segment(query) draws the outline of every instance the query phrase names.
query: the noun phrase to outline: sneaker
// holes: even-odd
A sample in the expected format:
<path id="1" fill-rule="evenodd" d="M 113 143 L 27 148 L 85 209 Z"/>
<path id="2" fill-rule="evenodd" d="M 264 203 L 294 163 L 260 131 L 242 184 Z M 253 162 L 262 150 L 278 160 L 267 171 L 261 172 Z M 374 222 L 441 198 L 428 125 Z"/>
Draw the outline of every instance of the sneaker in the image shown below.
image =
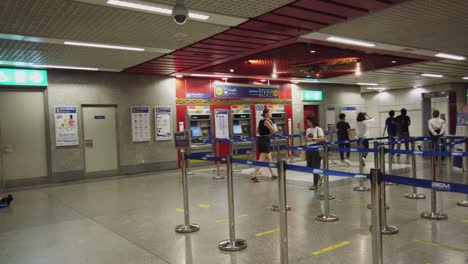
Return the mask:
<path id="1" fill-rule="evenodd" d="M 367 166 L 366 165 L 366 158 L 362 157 L 361 162 L 363 167 Z"/>
<path id="2" fill-rule="evenodd" d="M 352 163 L 348 160 L 350 159 L 345 159 L 344 162 L 346 165 L 350 166 L 351 164 Z"/>

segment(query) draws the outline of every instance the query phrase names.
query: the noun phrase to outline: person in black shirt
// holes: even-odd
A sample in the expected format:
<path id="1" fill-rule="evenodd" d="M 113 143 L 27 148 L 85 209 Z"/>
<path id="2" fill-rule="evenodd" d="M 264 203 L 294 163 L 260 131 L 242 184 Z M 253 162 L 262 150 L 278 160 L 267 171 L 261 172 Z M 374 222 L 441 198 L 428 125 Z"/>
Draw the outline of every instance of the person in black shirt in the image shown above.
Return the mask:
<path id="1" fill-rule="evenodd" d="M 401 110 L 401 115 L 400 115 L 396 117 L 394 122 L 396 126 L 396 131 L 397 135 L 398 136 L 400 141 L 402 138 L 406 138 L 410 136 L 409 129 L 410 124 L 411 126 L 411 121 L 409 116 L 407 116 L 407 111 L 404 107 Z M 409 151 L 409 144 L 408 140 L 404 139 L 405 143 L 405 149 Z M 401 148 L 401 144 L 402 143 L 398 144 L 398 150 L 402 149 Z M 398 157 L 401 154 L 397 154 Z"/>
<path id="2" fill-rule="evenodd" d="M 351 128 L 348 122 L 345 121 L 346 115 L 342 112 L 339 116 L 339 120 L 340 120 L 336 125 L 337 129 L 338 141 L 342 142 L 343 141 L 349 141 L 350 139 L 350 130 Z M 340 152 L 340 156 L 342 164 L 351 165 L 350 161 L 349 160 L 350 156 L 350 152 L 346 152 L 346 160 L 345 158 L 345 154 L 344 152 Z M 343 143 L 339 144 L 340 149 L 341 148 L 345 148 L 349 149 L 351 147 L 350 143 Z"/>
<path id="3" fill-rule="evenodd" d="M 259 137 L 258 140 L 258 148 L 260 155 L 258 160 L 262 162 L 268 162 L 273 161 L 270 152 L 270 146 L 271 144 L 270 135 L 276 132 L 271 119 L 271 113 L 269 109 L 264 109 L 262 115 L 263 119 L 259 121 L 258 130 Z M 260 181 L 257 177 L 260 171 L 260 167 L 256 167 L 254 171 L 251 174 L 252 178 L 250 179 L 255 182 L 259 182 Z M 277 178 L 272 169 L 268 168 L 271 174 L 272 179 Z"/>

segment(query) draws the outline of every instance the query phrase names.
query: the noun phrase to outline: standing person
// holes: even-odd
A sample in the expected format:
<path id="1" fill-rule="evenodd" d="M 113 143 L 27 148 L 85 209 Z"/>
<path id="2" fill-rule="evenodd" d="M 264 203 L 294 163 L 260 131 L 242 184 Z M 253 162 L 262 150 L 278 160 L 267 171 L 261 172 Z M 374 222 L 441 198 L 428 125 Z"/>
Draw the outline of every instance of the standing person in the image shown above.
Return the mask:
<path id="1" fill-rule="evenodd" d="M 326 141 L 324 133 L 322 128 L 320 128 L 317 120 L 315 116 L 309 116 L 305 119 L 307 119 L 307 124 L 309 128 L 306 131 L 306 145 L 310 145 L 314 143 L 322 143 Z M 320 169 L 322 159 L 321 154 L 317 151 L 306 151 L 307 167 L 315 168 L 316 169 Z M 319 174 L 314 174 L 313 185 L 309 187 L 309 190 L 316 190 L 318 187 L 320 176 Z"/>
<path id="2" fill-rule="evenodd" d="M 438 110 L 434 110 L 433 113 L 433 118 L 428 121 L 428 128 L 434 144 L 439 143 L 440 143 L 440 139 L 445 133 L 445 122 L 446 121 L 441 118 L 440 117 L 440 113 Z M 445 148 L 443 146 L 440 151 L 445 152 Z M 444 157 L 442 157 L 442 160 L 444 160 Z"/>
<path id="3" fill-rule="evenodd" d="M 356 134 L 359 139 L 362 143 L 363 148 L 368 149 L 369 147 L 369 130 L 370 124 L 374 122 L 376 120 L 365 113 L 362 112 L 358 114 L 357 119 L 356 130 Z M 366 160 L 368 153 L 364 152 L 362 155 L 362 159 L 361 161 L 363 166 L 366 166 Z"/>
<path id="4" fill-rule="evenodd" d="M 383 136 L 385 136 L 386 131 L 387 133 L 390 141 L 393 141 L 393 139 L 396 135 L 396 131 L 395 118 L 395 112 L 394 110 L 390 110 L 388 114 L 389 114 L 389 117 L 386 119 L 385 123 L 385 127 L 383 132 Z"/>
<path id="5" fill-rule="evenodd" d="M 339 116 L 339 121 L 336 125 L 337 129 L 338 141 L 340 142 L 345 141 L 349 141 L 350 139 L 351 128 L 348 122 L 345 121 L 346 115 L 342 112 Z M 350 152 L 346 152 L 346 160 L 345 157 L 345 153 L 341 151 L 340 150 L 340 155 L 341 161 L 343 165 L 351 165 L 351 164 L 349 160 L 350 156 Z M 339 146 L 341 148 L 345 148 L 349 149 L 352 145 L 349 143 L 340 143 Z"/>
<path id="6" fill-rule="evenodd" d="M 258 140 L 258 147 L 260 155 L 258 161 L 264 162 L 268 162 L 272 161 L 271 153 L 270 152 L 270 148 L 271 142 L 270 135 L 275 133 L 276 131 L 273 125 L 271 118 L 271 111 L 268 109 L 264 109 L 262 115 L 263 119 L 259 121 L 258 130 L 259 137 Z M 261 182 L 257 177 L 261 168 L 256 166 L 255 171 L 251 173 L 252 178 L 250 179 L 255 182 Z M 273 171 L 269 166 L 269 170 L 271 174 L 272 179 L 277 178 L 277 174 L 276 176 Z"/>
<path id="7" fill-rule="evenodd" d="M 405 149 L 409 151 L 409 143 L 407 139 L 403 139 L 410 136 L 409 129 L 410 124 L 411 126 L 411 121 L 409 116 L 407 116 L 407 110 L 404 108 L 401 109 L 401 114 L 395 118 L 396 129 L 397 137 L 399 137 L 398 141 L 404 140 L 405 142 Z M 398 146 L 398 150 L 402 149 L 401 148 L 401 143 L 399 143 Z M 397 157 L 401 156 L 397 153 Z"/>

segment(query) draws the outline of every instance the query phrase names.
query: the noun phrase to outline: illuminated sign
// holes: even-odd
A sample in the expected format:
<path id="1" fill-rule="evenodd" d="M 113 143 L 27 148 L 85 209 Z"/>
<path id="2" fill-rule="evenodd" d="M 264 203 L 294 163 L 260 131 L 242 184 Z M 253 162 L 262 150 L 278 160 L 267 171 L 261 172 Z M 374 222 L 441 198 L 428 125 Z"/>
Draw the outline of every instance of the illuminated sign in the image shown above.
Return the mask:
<path id="1" fill-rule="evenodd" d="M 275 88 L 266 86 L 265 87 L 234 84 L 214 83 L 214 94 L 215 98 L 279 98 L 280 93 L 279 88 Z"/>
<path id="2" fill-rule="evenodd" d="M 323 93 L 322 91 L 304 90 L 303 91 L 302 96 L 302 100 L 305 101 L 322 101 L 323 99 Z"/>
<path id="3" fill-rule="evenodd" d="M 47 75 L 47 70 L 25 69 L 18 69 L 0 68 L 0 85 L 11 86 L 48 86 Z"/>

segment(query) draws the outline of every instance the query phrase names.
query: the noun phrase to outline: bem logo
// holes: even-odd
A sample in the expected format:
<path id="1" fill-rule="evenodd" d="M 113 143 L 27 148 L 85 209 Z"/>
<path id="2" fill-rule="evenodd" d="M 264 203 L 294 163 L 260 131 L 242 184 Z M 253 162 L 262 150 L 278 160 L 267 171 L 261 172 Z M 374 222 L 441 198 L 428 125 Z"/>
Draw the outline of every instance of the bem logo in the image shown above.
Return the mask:
<path id="1" fill-rule="evenodd" d="M 432 182 L 432 188 L 435 189 L 450 191 L 451 187 L 450 188 L 450 184 L 446 183 L 436 182 Z"/>
<path id="2" fill-rule="evenodd" d="M 357 174 L 356 173 L 355 178 L 366 178 L 368 177 L 364 174 Z"/>
<path id="3" fill-rule="evenodd" d="M 313 169 L 313 174 L 323 174 L 323 170 L 319 169 Z"/>
<path id="4" fill-rule="evenodd" d="M 454 152 L 450 154 L 452 154 L 452 156 L 461 156 L 464 154 L 461 152 Z"/>
<path id="5" fill-rule="evenodd" d="M 421 155 L 424 153 L 421 151 L 414 151 L 413 154 L 416 155 Z"/>
<path id="6" fill-rule="evenodd" d="M 254 163 L 250 161 L 245 162 L 249 165 L 252 165 Z"/>

